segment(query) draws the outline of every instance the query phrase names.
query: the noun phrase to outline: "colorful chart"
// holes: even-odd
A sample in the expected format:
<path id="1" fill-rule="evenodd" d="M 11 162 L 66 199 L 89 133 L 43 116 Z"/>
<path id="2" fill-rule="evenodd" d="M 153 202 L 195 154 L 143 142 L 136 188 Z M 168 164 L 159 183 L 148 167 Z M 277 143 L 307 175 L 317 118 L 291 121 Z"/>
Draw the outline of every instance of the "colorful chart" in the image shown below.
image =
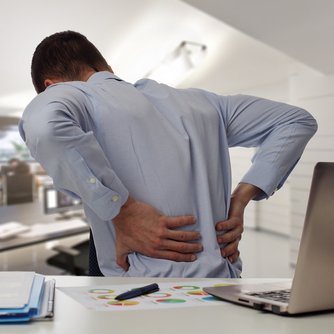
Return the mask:
<path id="1" fill-rule="evenodd" d="M 100 295 L 96 297 L 99 299 L 110 299 L 114 300 L 117 295 Z"/>
<path id="2" fill-rule="evenodd" d="M 158 301 L 156 302 L 165 303 L 183 303 L 187 301 L 180 299 L 159 299 L 155 301 Z"/>
<path id="3" fill-rule="evenodd" d="M 172 295 L 168 293 L 158 292 L 157 293 L 153 293 L 145 295 L 143 296 L 150 298 L 164 298 L 171 297 Z"/>
<path id="4" fill-rule="evenodd" d="M 92 289 L 87 291 L 89 292 L 87 293 L 102 294 L 107 294 L 116 292 L 114 290 L 104 289 Z"/>
<path id="5" fill-rule="evenodd" d="M 117 300 L 113 301 L 107 302 L 108 305 L 115 306 L 134 306 L 140 304 L 139 302 L 135 301 L 115 301 Z"/>
<path id="6" fill-rule="evenodd" d="M 211 297 L 207 297 L 201 298 L 205 301 L 220 301 L 222 300 L 215 297 L 209 296 Z"/>
<path id="7" fill-rule="evenodd" d="M 186 285 L 184 286 L 175 286 L 174 289 L 185 290 L 193 290 L 200 289 L 200 287 L 196 286 L 192 286 Z"/>
<path id="8" fill-rule="evenodd" d="M 120 312 L 130 310 L 159 309 L 181 308 L 188 307 L 221 305 L 225 303 L 220 299 L 210 295 L 205 292 L 203 287 L 208 286 L 213 286 L 214 282 L 215 286 L 230 285 L 228 281 L 218 280 L 216 282 L 207 281 L 193 281 L 174 281 L 173 283 L 163 282 L 159 283 L 160 290 L 150 294 L 142 295 L 132 299 L 126 300 L 115 300 L 116 296 L 133 289 L 138 288 L 138 284 L 108 285 L 80 287 L 76 287 L 58 288 L 63 292 L 88 308 L 99 311 L 114 312 Z"/>
<path id="9" fill-rule="evenodd" d="M 205 296 L 209 296 L 209 294 L 204 291 L 191 291 L 186 293 L 190 295 L 194 295 L 198 296 L 200 295 Z"/>

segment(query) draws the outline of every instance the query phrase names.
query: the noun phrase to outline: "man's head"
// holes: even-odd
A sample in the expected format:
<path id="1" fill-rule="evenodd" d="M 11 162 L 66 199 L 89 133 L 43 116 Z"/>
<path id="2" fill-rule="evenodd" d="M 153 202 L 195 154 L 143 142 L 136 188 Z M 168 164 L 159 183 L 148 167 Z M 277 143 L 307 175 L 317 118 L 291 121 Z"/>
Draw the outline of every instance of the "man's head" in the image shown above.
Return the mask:
<path id="1" fill-rule="evenodd" d="M 33 84 L 37 93 L 44 91 L 47 86 L 47 82 L 74 81 L 85 81 L 88 72 L 111 71 L 106 61 L 96 47 L 84 36 L 76 32 L 70 31 L 57 33 L 45 38 L 37 47 L 32 58 L 31 73 Z"/>

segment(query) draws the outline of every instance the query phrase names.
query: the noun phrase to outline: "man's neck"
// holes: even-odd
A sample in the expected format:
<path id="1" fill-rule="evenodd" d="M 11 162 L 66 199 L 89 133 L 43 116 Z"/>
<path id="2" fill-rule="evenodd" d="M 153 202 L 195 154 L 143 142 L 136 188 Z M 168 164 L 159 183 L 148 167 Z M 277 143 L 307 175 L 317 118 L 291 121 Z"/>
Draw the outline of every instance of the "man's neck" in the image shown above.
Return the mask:
<path id="1" fill-rule="evenodd" d="M 96 73 L 96 71 L 92 70 L 90 71 L 88 71 L 83 77 L 82 81 L 85 81 L 86 82 L 92 75 Z"/>

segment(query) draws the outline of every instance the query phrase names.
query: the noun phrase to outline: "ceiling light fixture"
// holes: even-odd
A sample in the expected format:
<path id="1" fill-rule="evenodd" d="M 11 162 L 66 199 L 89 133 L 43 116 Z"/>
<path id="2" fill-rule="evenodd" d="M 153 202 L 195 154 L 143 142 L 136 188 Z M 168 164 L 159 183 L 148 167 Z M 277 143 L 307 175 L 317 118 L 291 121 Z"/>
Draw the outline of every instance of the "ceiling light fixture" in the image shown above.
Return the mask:
<path id="1" fill-rule="evenodd" d="M 168 55 L 155 67 L 148 72 L 144 77 L 152 79 L 164 84 L 174 85 L 174 86 L 178 84 L 188 76 L 200 63 L 204 58 L 207 49 L 206 45 L 198 43 L 186 41 L 182 41 L 178 47 L 174 51 Z"/>

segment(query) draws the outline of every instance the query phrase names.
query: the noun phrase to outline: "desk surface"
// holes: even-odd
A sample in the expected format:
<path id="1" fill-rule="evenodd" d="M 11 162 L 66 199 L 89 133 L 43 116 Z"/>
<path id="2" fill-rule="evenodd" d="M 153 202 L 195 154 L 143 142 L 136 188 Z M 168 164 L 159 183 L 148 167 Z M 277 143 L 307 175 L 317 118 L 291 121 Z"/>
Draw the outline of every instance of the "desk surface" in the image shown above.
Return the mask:
<path id="1" fill-rule="evenodd" d="M 4 206 L 0 207 L 0 224 L 12 221 L 19 222 L 29 226 L 36 224 L 45 224 L 56 223 L 58 214 L 45 215 L 43 212 L 43 202 L 32 202 L 34 203 L 29 203 L 17 205 Z M 34 237 L 17 237 L 0 241 L 0 252 L 44 242 L 55 239 L 58 239 L 75 235 L 89 232 L 89 227 L 88 224 L 86 226 L 78 227 L 51 235 L 38 236 Z M 81 211 L 84 217 L 83 209 Z"/>
<path id="2" fill-rule="evenodd" d="M 25 224 L 29 226 L 38 223 L 46 223 L 55 222 L 57 217 L 60 215 L 56 213 L 54 214 L 44 214 L 43 209 L 43 202 L 37 200 L 36 202 L 5 206 L 0 206 L 0 224 L 5 223 L 11 221 L 17 221 Z M 83 213 L 83 210 L 78 210 L 77 213 Z"/>
<path id="3" fill-rule="evenodd" d="M 334 311 L 298 316 L 280 316 L 246 307 L 230 304 L 224 304 L 220 306 L 207 306 L 154 310 L 127 310 L 123 312 L 98 312 L 85 307 L 60 291 L 56 289 L 55 304 L 55 316 L 52 322 L 36 322 L 22 325 L 0 325 L 0 331 L 8 334 L 19 333 L 31 334 L 42 333 L 54 334 L 65 333 L 79 333 L 83 334 L 102 333 L 125 333 L 148 334 L 152 333 L 167 334 L 189 333 L 194 334 L 201 333 L 220 333 L 235 334 L 242 333 L 253 334 L 284 333 L 299 334 L 318 333 L 325 334 L 333 333 L 334 323 Z M 153 282 L 170 282 L 191 281 L 191 279 L 167 278 L 115 278 L 56 276 L 56 287 L 62 287 L 104 285 L 109 284 L 135 284 L 142 285 Z M 266 281 L 270 279 L 242 279 L 246 283 L 254 283 Z M 53 278 L 49 275 L 46 279 Z M 192 279 L 196 282 L 200 279 Z M 208 283 L 213 280 L 207 279 Z"/>

